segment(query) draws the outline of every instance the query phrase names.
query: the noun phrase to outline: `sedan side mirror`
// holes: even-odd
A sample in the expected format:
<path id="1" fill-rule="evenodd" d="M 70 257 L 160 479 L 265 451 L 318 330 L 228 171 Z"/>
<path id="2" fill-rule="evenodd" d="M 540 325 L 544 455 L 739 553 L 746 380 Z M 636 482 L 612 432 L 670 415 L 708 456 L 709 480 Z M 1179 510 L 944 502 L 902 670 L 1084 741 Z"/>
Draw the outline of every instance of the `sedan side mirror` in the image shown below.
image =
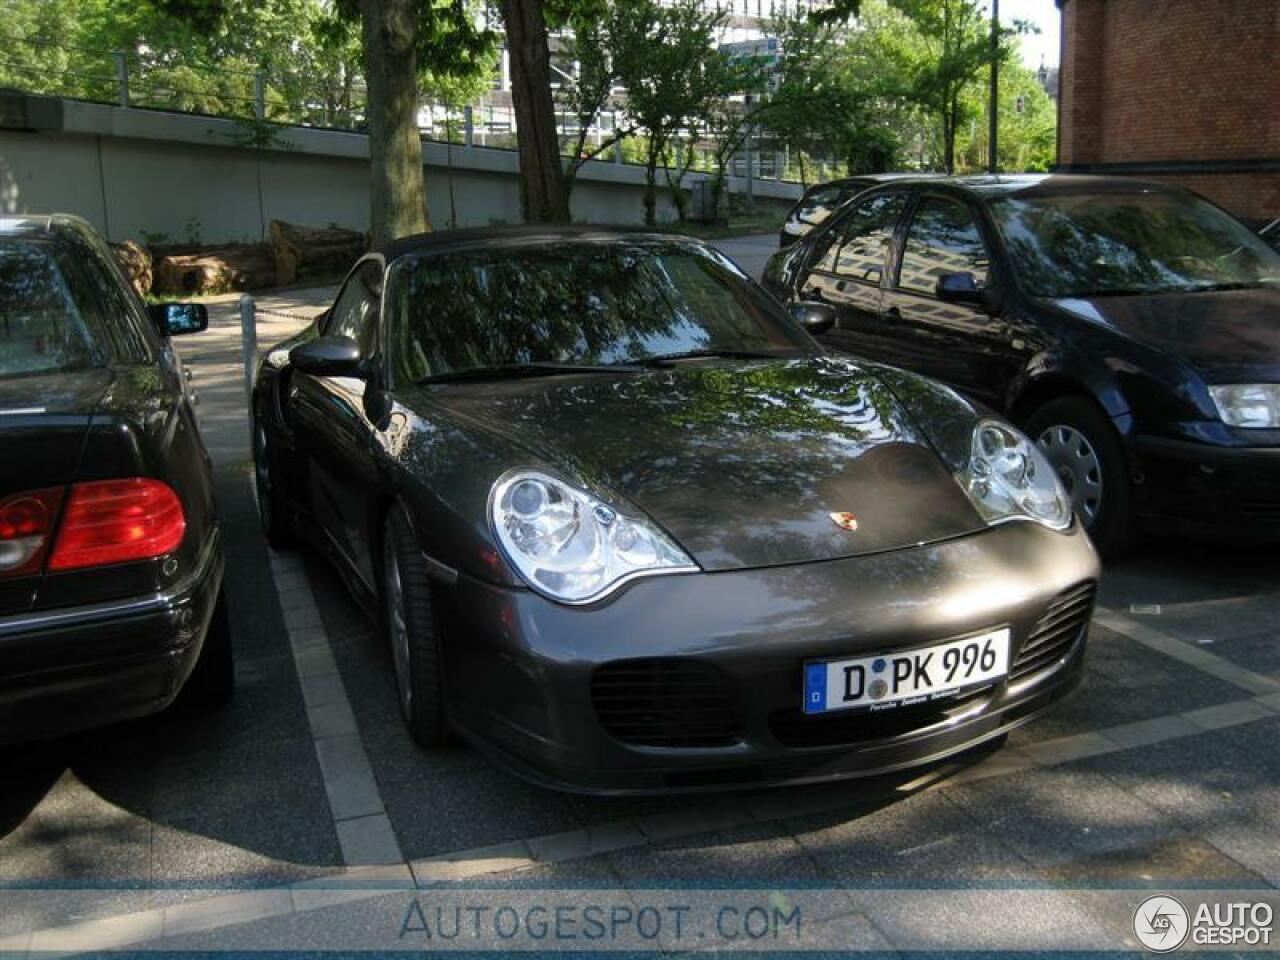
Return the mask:
<path id="1" fill-rule="evenodd" d="M 319 337 L 294 347 L 289 353 L 290 361 L 297 370 L 316 376 L 360 376 L 361 357 L 358 343 L 346 336 L 332 335 Z"/>
<path id="2" fill-rule="evenodd" d="M 824 333 L 831 329 L 835 324 L 836 316 L 834 309 L 826 304 L 809 301 L 800 301 L 791 306 L 791 316 L 797 322 L 811 335 L 816 335 Z"/>
<path id="3" fill-rule="evenodd" d="M 958 272 L 956 273 L 944 273 L 938 276 L 935 287 L 935 296 L 943 302 L 983 306 L 987 305 L 983 287 L 979 285 L 974 275 L 969 272 Z"/>
<path id="4" fill-rule="evenodd" d="M 209 322 L 207 306 L 197 303 L 166 303 L 149 306 L 148 311 L 154 325 L 161 336 L 168 337 L 206 331 Z"/>

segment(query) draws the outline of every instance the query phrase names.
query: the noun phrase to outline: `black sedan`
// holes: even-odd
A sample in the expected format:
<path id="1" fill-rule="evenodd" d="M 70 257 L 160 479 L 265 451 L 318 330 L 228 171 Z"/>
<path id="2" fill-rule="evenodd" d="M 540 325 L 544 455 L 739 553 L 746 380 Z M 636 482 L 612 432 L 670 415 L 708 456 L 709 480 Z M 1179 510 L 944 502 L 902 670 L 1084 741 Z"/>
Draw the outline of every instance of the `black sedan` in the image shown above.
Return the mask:
<path id="1" fill-rule="evenodd" d="M 869 174 L 837 179 L 810 186 L 788 212 L 779 235 L 780 246 L 784 248 L 794 243 L 821 225 L 842 205 L 861 192 L 875 186 L 907 178 L 919 179 L 929 174 L 885 173 L 881 174 Z"/>
<path id="2" fill-rule="evenodd" d="M 215 513 L 209 460 L 198 432 L 186 378 L 168 337 L 206 327 L 204 307 L 173 304 L 148 310 L 130 287 L 102 240 L 84 222 L 68 217 L 0 218 L 0 742 L 43 738 L 158 711 L 172 703 L 185 685 L 193 698 L 215 703 L 231 696 L 232 652 L 221 588 L 224 560 Z"/>
<path id="3" fill-rule="evenodd" d="M 866 193 L 805 242 L 774 257 L 765 269 L 765 285 L 786 301 L 823 303 L 838 315 L 825 341 L 837 349 L 939 378 L 1008 417 L 1034 437 L 1072 494 L 1074 504 L 1103 553 L 1121 553 L 1144 530 L 1280 540 L 1280 255 L 1223 210 L 1184 190 L 1126 179 L 1067 176 L 1021 176 L 898 183 Z"/>
<path id="4" fill-rule="evenodd" d="M 523 776 L 562 788 L 602 793 L 695 789 L 859 775 L 928 761 L 995 738 L 1044 709 L 1074 685 L 1080 671 L 1099 563 L 1055 475 L 1030 441 L 1003 420 L 981 415 L 948 389 L 901 371 L 829 357 L 768 295 L 719 255 L 693 240 L 560 229 L 463 231 L 408 238 L 366 255 L 317 324 L 270 351 L 259 371 L 254 400 L 258 494 L 269 540 L 304 536 L 334 559 L 359 600 L 384 623 L 404 719 L 421 745 L 441 744 L 452 727 Z M 830 320 L 820 309 L 803 317 L 817 327 Z"/>

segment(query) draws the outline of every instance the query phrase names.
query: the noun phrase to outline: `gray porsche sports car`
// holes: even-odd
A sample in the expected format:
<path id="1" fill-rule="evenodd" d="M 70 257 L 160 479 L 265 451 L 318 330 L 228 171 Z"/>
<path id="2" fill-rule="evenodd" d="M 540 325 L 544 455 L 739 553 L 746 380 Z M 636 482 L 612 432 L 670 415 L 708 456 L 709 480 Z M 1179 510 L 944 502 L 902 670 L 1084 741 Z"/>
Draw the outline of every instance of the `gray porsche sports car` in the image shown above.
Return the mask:
<path id="1" fill-rule="evenodd" d="M 264 530 L 274 544 L 303 535 L 341 567 L 356 596 L 383 624 L 404 718 L 417 741 L 430 748 L 455 731 L 519 774 L 557 788 L 606 793 L 710 789 L 866 775 L 935 760 L 998 737 L 1059 699 L 1079 679 L 1099 564 L 1056 475 L 1026 436 L 932 381 L 891 368 L 828 355 L 810 336 L 833 321 L 828 308 L 808 303 L 792 315 L 709 246 L 668 236 L 529 228 L 447 232 L 408 238 L 369 253 L 354 267 L 331 309 L 306 331 L 269 352 L 254 395 L 256 473 Z"/>

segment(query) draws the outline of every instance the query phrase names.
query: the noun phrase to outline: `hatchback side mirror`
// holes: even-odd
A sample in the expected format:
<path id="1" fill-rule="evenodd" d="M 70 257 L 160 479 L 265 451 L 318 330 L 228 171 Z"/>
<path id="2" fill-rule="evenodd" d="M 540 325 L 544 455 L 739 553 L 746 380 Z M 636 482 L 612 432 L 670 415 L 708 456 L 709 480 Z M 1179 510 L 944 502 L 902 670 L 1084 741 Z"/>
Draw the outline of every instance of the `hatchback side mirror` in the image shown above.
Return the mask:
<path id="1" fill-rule="evenodd" d="M 809 301 L 801 301 L 792 305 L 790 313 L 793 319 L 797 322 L 811 335 L 823 334 L 835 325 L 836 315 L 834 309 L 826 304 Z"/>
<path id="2" fill-rule="evenodd" d="M 291 364 L 299 371 L 316 376 L 360 376 L 361 355 L 358 344 L 352 339 L 345 336 L 332 335 L 318 337 L 292 348 L 289 354 Z"/>
<path id="3" fill-rule="evenodd" d="M 944 273 L 938 276 L 935 287 L 935 294 L 938 300 L 950 303 L 966 304 L 985 307 L 988 303 L 984 290 L 971 272 L 959 272 L 955 273 Z"/>
<path id="4" fill-rule="evenodd" d="M 168 337 L 206 331 L 209 322 L 207 306 L 197 303 L 165 303 L 149 306 L 148 311 L 154 325 L 161 336 Z"/>

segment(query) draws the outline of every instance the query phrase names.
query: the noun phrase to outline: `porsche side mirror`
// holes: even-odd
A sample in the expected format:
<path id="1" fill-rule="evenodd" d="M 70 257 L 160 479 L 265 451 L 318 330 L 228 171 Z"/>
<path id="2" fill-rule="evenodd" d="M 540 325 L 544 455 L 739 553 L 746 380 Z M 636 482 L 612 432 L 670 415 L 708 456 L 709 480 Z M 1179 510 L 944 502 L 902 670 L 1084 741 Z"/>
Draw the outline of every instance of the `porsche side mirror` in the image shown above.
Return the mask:
<path id="1" fill-rule="evenodd" d="M 201 332 L 207 329 L 209 320 L 207 306 L 197 303 L 166 303 L 148 306 L 148 312 L 152 321 L 160 335 L 166 337 Z"/>
<path id="2" fill-rule="evenodd" d="M 826 304 L 809 301 L 800 301 L 791 306 L 791 316 L 811 335 L 823 334 L 835 325 L 836 315 L 834 309 Z"/>
<path id="3" fill-rule="evenodd" d="M 956 273 L 945 273 L 938 276 L 935 287 L 935 295 L 940 301 L 980 306 L 986 306 L 986 301 L 983 288 L 971 272 L 958 272 Z"/>
<path id="4" fill-rule="evenodd" d="M 297 370 L 316 376 L 359 376 L 361 371 L 361 357 L 358 344 L 350 337 L 332 335 L 318 337 L 292 348 L 289 354 L 290 362 Z"/>

